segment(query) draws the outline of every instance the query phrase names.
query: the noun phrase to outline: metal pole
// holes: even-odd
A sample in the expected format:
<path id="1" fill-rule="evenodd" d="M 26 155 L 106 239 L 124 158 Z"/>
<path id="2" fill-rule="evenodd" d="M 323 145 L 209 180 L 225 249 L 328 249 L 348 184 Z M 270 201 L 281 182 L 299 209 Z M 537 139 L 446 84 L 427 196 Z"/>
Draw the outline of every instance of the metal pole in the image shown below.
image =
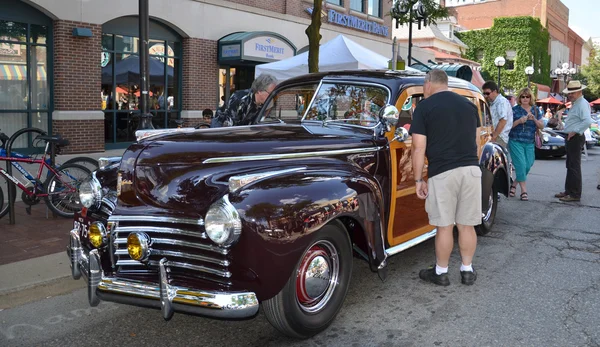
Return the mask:
<path id="1" fill-rule="evenodd" d="M 412 21 L 413 19 L 412 14 L 413 12 L 412 5 L 409 9 L 409 24 L 408 22 L 409 27 L 409 31 L 408 48 L 408 52 L 407 67 L 411 67 L 410 66 L 412 62 Z"/>
<path id="2" fill-rule="evenodd" d="M 528 75 L 527 74 L 528 78 L 528 82 L 527 87 L 530 88 L 530 77 L 532 76 Z"/>
<path id="3" fill-rule="evenodd" d="M 500 94 L 500 86 L 501 72 L 501 68 L 502 67 L 498 66 L 498 91 Z"/>
<path id="4" fill-rule="evenodd" d="M 397 39 L 394 35 L 392 47 L 392 58 L 391 69 L 392 71 L 396 70 L 397 62 L 397 51 L 398 47 L 397 43 Z"/>
<path id="5" fill-rule="evenodd" d="M 149 61 L 148 43 L 149 39 L 149 7 L 148 0 L 139 0 L 139 37 L 138 46 L 140 65 L 140 105 L 141 115 L 137 130 L 148 129 L 154 129 L 152 122 L 152 114 L 149 113 Z"/>
<path id="6" fill-rule="evenodd" d="M 7 179 L 7 185 L 8 201 L 7 199 L 9 210 L 9 224 L 13 226 L 16 222 L 14 201 L 15 201 L 16 188 L 10 189 L 14 187 L 11 187 L 12 182 Z M 7 157 L 11 157 L 11 150 L 12 144 L 10 140 L 6 145 L 6 152 Z M 10 161 L 6 161 L 7 171 L 7 175 L 12 176 L 12 166 Z"/>

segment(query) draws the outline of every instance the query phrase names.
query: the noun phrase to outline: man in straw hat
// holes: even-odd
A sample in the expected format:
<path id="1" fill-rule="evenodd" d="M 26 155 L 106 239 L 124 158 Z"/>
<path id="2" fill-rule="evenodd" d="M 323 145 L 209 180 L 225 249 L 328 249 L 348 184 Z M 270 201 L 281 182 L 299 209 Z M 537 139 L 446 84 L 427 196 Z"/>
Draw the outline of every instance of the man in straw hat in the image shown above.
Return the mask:
<path id="1" fill-rule="evenodd" d="M 564 128 L 564 132 L 568 134 L 566 144 L 567 154 L 566 163 L 567 171 L 564 191 L 554 196 L 564 202 L 580 201 L 582 190 L 581 157 L 582 148 L 585 144 L 585 139 L 584 132 L 592 124 L 590 104 L 583 97 L 583 90 L 587 87 L 577 80 L 573 80 L 568 83 L 567 88 L 563 90 L 572 104 Z"/>

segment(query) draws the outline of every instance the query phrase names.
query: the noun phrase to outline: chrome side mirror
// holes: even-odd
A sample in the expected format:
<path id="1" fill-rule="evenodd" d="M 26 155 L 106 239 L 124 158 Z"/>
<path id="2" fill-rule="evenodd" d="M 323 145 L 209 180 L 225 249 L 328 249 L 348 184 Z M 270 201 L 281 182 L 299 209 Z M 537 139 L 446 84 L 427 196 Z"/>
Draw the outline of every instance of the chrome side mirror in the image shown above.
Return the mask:
<path id="1" fill-rule="evenodd" d="M 381 119 L 385 119 L 385 122 L 390 126 L 396 126 L 398 122 L 399 118 L 399 113 L 398 109 L 394 106 L 389 104 L 384 107 L 381 110 L 379 115 Z"/>
<path id="2" fill-rule="evenodd" d="M 395 141 L 404 142 L 408 139 L 409 135 L 409 133 L 406 129 L 402 127 L 398 127 L 397 129 L 396 127 L 395 135 L 391 142 Z"/>

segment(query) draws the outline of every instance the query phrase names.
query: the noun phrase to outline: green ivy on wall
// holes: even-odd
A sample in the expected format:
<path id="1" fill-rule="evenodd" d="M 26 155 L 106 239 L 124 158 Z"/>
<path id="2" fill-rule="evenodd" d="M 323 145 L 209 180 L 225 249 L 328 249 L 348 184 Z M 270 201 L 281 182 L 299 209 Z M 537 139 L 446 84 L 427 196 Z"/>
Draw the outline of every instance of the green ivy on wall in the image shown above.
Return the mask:
<path id="1" fill-rule="evenodd" d="M 550 57 L 548 53 L 550 36 L 546 28 L 541 25 L 539 19 L 527 16 L 522 17 L 504 17 L 496 18 L 492 27 L 488 29 L 457 32 L 456 36 L 469 47 L 462 57 L 481 63 L 482 67 L 482 77 L 486 80 L 498 81 L 498 69 L 493 62 L 498 55 L 506 58 L 506 50 L 512 50 L 516 52 L 513 70 L 508 70 L 506 65 L 501 68 L 501 88 L 516 91 L 527 86 L 527 76 L 524 71 L 527 66 L 533 65 L 534 73 L 531 77 L 531 81 L 549 86 L 551 85 L 550 68 Z"/>

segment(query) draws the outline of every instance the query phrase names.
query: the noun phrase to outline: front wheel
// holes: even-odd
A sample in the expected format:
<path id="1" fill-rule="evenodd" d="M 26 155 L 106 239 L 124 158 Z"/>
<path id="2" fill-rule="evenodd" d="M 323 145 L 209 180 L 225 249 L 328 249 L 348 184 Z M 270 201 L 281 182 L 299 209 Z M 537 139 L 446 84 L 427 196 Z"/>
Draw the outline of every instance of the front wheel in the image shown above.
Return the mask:
<path id="1" fill-rule="evenodd" d="M 91 174 L 90 170 L 83 166 L 75 164 L 65 164 L 60 166 L 57 172 L 51 175 L 44 184 L 44 192 L 48 194 L 45 200 L 47 205 L 54 214 L 67 218 L 72 218 L 75 211 L 81 210 L 82 206 L 79 199 L 79 194 L 78 190 L 81 183 Z"/>
<path id="2" fill-rule="evenodd" d="M 12 192 L 12 200 L 14 204 L 16 197 L 16 189 L 15 185 L 11 182 L 4 176 L 0 174 L 0 190 L 2 190 L 3 194 L 0 198 L 0 218 L 4 217 L 9 211 L 9 188 Z"/>
<path id="3" fill-rule="evenodd" d="M 488 202 L 488 208 L 486 211 L 482 211 L 482 223 L 475 227 L 476 231 L 478 235 L 484 235 L 490 232 L 495 220 L 498 204 L 499 199 L 498 194 L 498 188 L 493 184 L 490 196 L 488 197 L 489 201 Z"/>
<path id="4" fill-rule="evenodd" d="M 63 165 L 75 164 L 83 166 L 92 172 L 98 170 L 99 166 L 99 165 L 98 161 L 92 158 L 88 157 L 76 157 L 66 161 Z"/>
<path id="5" fill-rule="evenodd" d="M 308 338 L 326 329 L 332 322 L 343 305 L 349 286 L 352 270 L 352 247 L 347 233 L 342 226 L 330 223 L 317 232 L 317 237 L 306 250 L 283 289 L 274 297 L 263 302 L 263 307 L 266 317 L 271 324 L 283 334 L 296 338 Z"/>

